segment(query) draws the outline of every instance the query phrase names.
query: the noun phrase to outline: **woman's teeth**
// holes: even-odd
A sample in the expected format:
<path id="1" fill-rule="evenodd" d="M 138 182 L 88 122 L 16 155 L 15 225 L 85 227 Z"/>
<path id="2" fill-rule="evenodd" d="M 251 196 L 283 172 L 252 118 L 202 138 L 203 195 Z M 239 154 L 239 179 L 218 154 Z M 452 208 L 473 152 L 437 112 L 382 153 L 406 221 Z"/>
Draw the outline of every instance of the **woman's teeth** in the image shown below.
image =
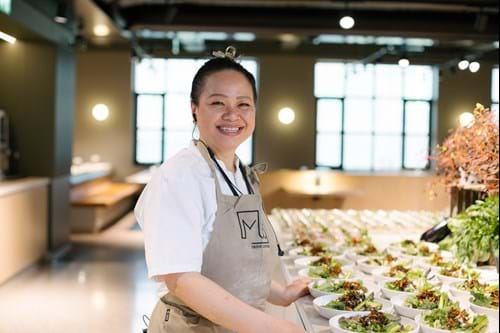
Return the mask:
<path id="1" fill-rule="evenodd" d="M 236 133 L 241 129 L 238 127 L 219 127 L 220 130 L 225 133 Z"/>

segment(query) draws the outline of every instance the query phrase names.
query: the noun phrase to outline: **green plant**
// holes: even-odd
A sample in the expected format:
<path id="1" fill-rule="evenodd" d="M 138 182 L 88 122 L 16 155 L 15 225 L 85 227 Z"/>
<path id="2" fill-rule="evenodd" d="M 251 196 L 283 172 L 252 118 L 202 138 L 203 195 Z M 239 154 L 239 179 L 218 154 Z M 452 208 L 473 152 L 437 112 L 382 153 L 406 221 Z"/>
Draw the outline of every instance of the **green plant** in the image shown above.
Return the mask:
<path id="1" fill-rule="evenodd" d="M 452 219 L 449 225 L 451 232 L 452 244 L 451 249 L 459 260 L 464 263 L 476 263 L 490 261 L 492 253 L 491 249 L 498 250 L 499 246 L 499 195 L 487 198 L 483 201 L 477 201 L 463 212 Z"/>

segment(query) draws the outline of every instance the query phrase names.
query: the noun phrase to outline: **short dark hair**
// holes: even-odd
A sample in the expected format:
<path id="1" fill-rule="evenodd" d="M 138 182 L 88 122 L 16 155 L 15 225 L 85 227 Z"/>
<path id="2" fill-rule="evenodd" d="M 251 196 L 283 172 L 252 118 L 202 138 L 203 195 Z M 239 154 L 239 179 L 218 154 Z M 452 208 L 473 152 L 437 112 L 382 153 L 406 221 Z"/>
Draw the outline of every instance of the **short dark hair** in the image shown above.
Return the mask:
<path id="1" fill-rule="evenodd" d="M 257 101 L 257 97 L 256 82 L 254 76 L 239 63 L 227 57 L 218 57 L 209 60 L 199 69 L 195 75 L 192 83 L 191 96 L 191 102 L 196 105 L 198 105 L 200 96 L 207 77 L 214 73 L 225 70 L 233 70 L 239 72 L 245 76 L 251 85 L 254 99 L 254 101 Z"/>

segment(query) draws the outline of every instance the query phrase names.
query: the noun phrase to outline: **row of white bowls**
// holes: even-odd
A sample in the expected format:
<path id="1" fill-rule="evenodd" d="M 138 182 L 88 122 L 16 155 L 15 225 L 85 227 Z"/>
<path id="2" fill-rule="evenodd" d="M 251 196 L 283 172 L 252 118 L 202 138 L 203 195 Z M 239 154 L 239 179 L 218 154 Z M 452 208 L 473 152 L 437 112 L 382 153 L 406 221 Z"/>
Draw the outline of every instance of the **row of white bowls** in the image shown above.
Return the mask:
<path id="1" fill-rule="evenodd" d="M 334 258 L 344 264 L 343 269 L 352 273 L 351 280 L 362 280 L 367 288 L 369 293 L 372 292 L 379 296 L 379 290 L 386 300 L 376 296 L 375 300 L 383 304 L 383 312 L 393 312 L 394 310 L 399 314 L 407 318 L 402 318 L 407 322 L 413 323 L 416 328 L 415 332 L 417 332 L 419 326 L 424 333 L 443 333 L 449 331 L 436 329 L 427 326 L 420 322 L 419 315 L 424 311 L 407 307 L 403 305 L 404 301 L 411 293 L 395 291 L 384 287 L 386 282 L 397 280 L 398 279 L 385 276 L 382 274 L 388 271 L 388 267 L 378 267 L 364 263 L 370 258 L 367 256 L 361 256 L 352 251 Z M 390 248 L 391 252 L 397 256 L 413 263 L 412 268 L 425 270 L 429 269 L 432 271 L 431 275 L 437 276 L 440 282 L 446 286 L 445 289 L 450 291 L 455 300 L 460 301 L 462 307 L 469 307 L 473 312 L 481 314 L 486 314 L 490 320 L 490 325 L 492 327 L 496 327 L 498 322 L 498 311 L 475 305 L 470 302 L 470 294 L 455 287 L 466 279 L 454 278 L 445 276 L 438 274 L 439 267 L 430 267 L 423 262 L 426 258 L 422 257 L 403 255 L 394 248 Z M 338 327 L 338 319 L 341 317 L 354 315 L 357 313 L 350 311 L 344 311 L 327 308 L 323 306 L 342 295 L 322 292 L 312 287 L 315 282 L 322 283 L 323 279 L 315 279 L 309 286 L 310 293 L 315 298 L 313 305 L 320 315 L 326 318 L 330 318 L 330 325 L 333 332 L 348 332 Z M 294 261 L 296 266 L 304 268 L 299 271 L 299 276 L 308 277 L 309 264 L 313 261 L 319 259 L 319 257 L 300 257 Z M 498 275 L 494 272 L 489 270 L 480 271 L 481 277 L 485 280 L 491 280 L 498 279 Z M 367 274 L 371 274 L 376 282 L 376 284 L 370 282 L 363 278 L 365 275 L 357 271 L 358 269 Z M 448 259 L 451 255 L 445 252 L 444 257 Z M 416 319 L 417 323 L 413 322 L 409 318 Z M 351 261 L 346 259 L 355 260 L 355 264 Z"/>

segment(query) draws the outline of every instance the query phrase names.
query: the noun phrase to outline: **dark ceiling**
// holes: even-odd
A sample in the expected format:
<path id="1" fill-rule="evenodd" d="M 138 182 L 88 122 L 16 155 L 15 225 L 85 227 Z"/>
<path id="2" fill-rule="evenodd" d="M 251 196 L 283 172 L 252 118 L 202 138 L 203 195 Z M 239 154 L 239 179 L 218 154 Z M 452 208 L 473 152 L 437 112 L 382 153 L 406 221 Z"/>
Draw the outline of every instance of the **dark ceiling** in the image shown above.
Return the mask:
<path id="1" fill-rule="evenodd" d="M 469 53 L 498 60 L 499 18 L 499 1 L 487 0 L 452 1 L 448 0 L 374 1 L 284 0 L 102 0 L 94 0 L 95 5 L 108 16 L 137 53 L 154 53 L 160 50 L 175 53 L 179 51 L 202 52 L 211 47 L 231 43 L 244 43 L 233 40 L 234 32 L 252 32 L 256 39 L 246 49 L 274 52 L 309 53 L 328 54 L 333 48 L 340 53 L 351 54 L 360 51 L 358 57 L 366 58 L 384 47 L 389 54 L 402 49 L 419 54 L 426 53 L 427 59 L 435 57 L 438 63 L 451 56 Z M 339 27 L 338 20 L 346 12 L 356 19 L 356 26 L 350 30 L 344 30 Z M 206 34 L 202 36 L 199 32 L 223 32 L 227 34 L 224 41 Z M 329 35 L 323 40 L 318 35 Z M 400 37 L 386 39 L 379 37 Z"/>

